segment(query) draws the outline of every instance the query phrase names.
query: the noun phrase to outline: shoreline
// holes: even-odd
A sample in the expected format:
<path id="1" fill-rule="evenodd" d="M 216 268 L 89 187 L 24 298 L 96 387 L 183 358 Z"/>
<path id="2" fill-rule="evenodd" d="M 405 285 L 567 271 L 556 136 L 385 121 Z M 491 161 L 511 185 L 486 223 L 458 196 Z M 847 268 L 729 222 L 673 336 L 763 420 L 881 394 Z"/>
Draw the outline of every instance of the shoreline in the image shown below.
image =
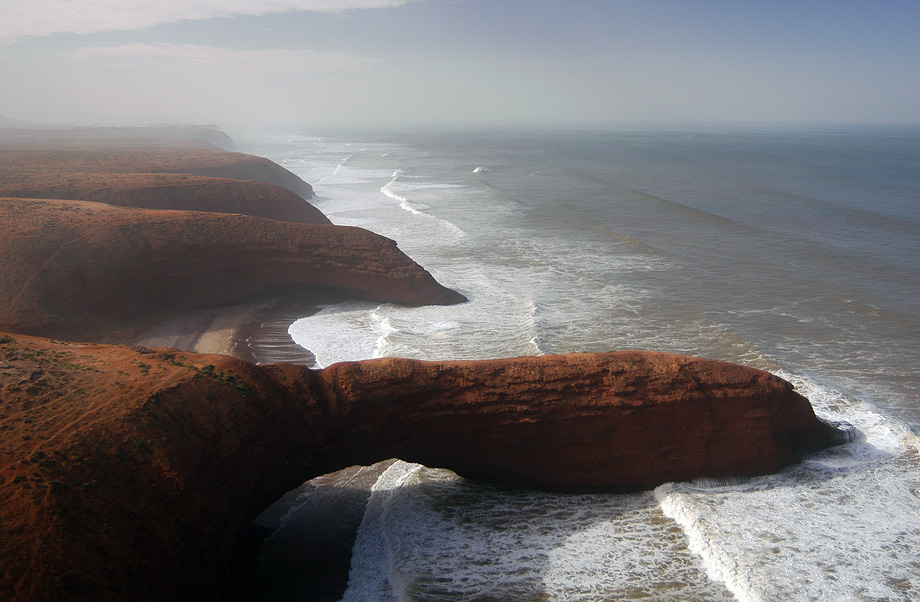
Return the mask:
<path id="1" fill-rule="evenodd" d="M 149 347 L 165 347 L 202 354 L 228 355 L 255 364 L 261 364 L 285 362 L 315 367 L 315 356 L 308 350 L 296 344 L 287 333 L 288 326 L 296 320 L 317 313 L 321 308 L 314 305 L 280 298 L 204 310 L 197 310 L 167 319 L 139 334 L 136 339 L 138 345 Z"/>

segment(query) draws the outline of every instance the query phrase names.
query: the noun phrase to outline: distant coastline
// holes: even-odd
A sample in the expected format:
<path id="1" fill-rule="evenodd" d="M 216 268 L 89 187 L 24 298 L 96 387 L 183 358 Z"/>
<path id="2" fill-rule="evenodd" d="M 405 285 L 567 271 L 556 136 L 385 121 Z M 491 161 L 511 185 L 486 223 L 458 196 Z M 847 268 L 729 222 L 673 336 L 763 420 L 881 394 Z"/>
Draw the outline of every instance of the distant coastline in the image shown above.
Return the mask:
<path id="1" fill-rule="evenodd" d="M 249 360 L 310 362 L 310 355 L 291 342 L 285 350 L 278 340 L 266 341 L 262 330 L 276 330 L 288 303 L 307 304 L 301 316 L 316 310 L 310 304 L 319 298 L 354 298 L 408 305 L 448 304 L 466 301 L 465 297 L 437 283 L 431 275 L 397 248 L 396 242 L 360 228 L 336 226 L 309 202 L 313 188 L 290 171 L 264 158 L 218 149 L 213 140 L 222 140 L 212 129 L 143 128 L 137 136 L 131 128 L 130 129 L 4 130 L 0 142 L 5 157 L 0 169 L 0 192 L 5 254 L 12 258 L 8 284 L 0 293 L 0 330 L 76 340 L 131 343 L 136 336 L 180 349 L 228 353 Z"/>
<path id="2" fill-rule="evenodd" d="M 466 302 L 398 249 L 395 241 L 356 226 L 287 221 L 227 210 L 216 191 L 239 190 L 234 177 L 294 175 L 261 157 L 203 149 L 100 148 L 11 150 L 0 178 L 0 245 L 4 283 L 0 305 L 0 414 L 5 433 L 0 440 L 0 573 L 14 576 L 0 594 L 27 600 L 94 600 L 205 598 L 257 599 L 258 588 L 244 554 L 256 548 L 253 522 L 260 512 L 304 480 L 345 468 L 395 458 L 453 470 L 465 478 L 547 489 L 635 490 L 674 480 L 765 474 L 800 460 L 805 453 L 844 441 L 836 428 L 821 421 L 788 381 L 754 368 L 660 352 L 576 353 L 486 360 L 426 361 L 388 357 L 308 369 L 310 356 L 287 336 L 287 324 L 327 303 L 351 298 L 391 305 L 449 305 Z M 160 170 L 169 186 L 181 179 L 191 160 L 206 198 L 185 197 L 183 208 L 147 204 L 177 201 L 153 178 L 122 178 L 131 169 Z M 262 211 L 266 198 L 286 203 L 270 182 L 259 194 L 235 198 Z M 344 563 L 351 544 L 338 541 Z M 79 197 L 93 190 L 94 201 Z"/>

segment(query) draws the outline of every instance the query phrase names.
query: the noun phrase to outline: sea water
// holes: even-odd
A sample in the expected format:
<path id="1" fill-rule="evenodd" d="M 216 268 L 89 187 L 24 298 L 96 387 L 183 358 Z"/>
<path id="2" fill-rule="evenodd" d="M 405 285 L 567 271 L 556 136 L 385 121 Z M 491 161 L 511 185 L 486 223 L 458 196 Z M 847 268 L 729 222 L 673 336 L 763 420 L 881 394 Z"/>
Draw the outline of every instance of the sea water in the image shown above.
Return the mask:
<path id="1" fill-rule="evenodd" d="M 317 365 L 386 355 L 430 359 L 474 359 L 582 351 L 648 349 L 697 355 L 766 369 L 791 381 L 824 419 L 849 422 L 859 432 L 855 442 L 817 454 L 777 475 L 728 483 L 702 481 L 665 484 L 653 491 L 627 495 L 560 495 L 504 489 L 467 482 L 448 471 L 399 462 L 389 467 L 372 487 L 354 550 L 347 601 L 622 600 L 920 600 L 920 180 L 920 132 L 891 129 L 842 131 L 658 132 L 510 131 L 349 134 L 263 134 L 246 142 L 246 150 L 268 156 L 315 186 L 315 203 L 336 224 L 360 226 L 389 237 L 444 284 L 471 299 L 458 306 L 409 308 L 364 302 L 334 304 L 289 326 L 292 339 L 314 353 Z"/>

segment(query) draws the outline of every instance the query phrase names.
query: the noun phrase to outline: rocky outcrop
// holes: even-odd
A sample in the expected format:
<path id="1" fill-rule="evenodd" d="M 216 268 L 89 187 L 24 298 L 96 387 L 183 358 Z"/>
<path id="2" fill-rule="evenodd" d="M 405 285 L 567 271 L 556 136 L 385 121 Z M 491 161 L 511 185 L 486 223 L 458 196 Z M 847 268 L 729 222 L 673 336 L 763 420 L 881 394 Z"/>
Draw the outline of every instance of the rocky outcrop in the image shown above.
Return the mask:
<path id="1" fill-rule="evenodd" d="M 17 173 L 4 175 L 0 180 L 0 197 L 81 200 L 135 208 L 181 210 L 223 213 L 235 213 L 297 223 L 330 224 L 329 219 L 320 211 L 296 194 L 282 187 L 257 181 L 195 176 L 186 174 L 80 173 Z"/>
<path id="2" fill-rule="evenodd" d="M 650 488 L 667 481 L 694 479 L 703 476 L 715 478 L 749 476 L 774 472 L 827 444 L 837 431 L 817 420 L 807 400 L 793 391 L 792 385 L 768 373 L 728 363 L 663 353 L 625 351 L 605 354 L 575 354 L 500 360 L 453 362 L 422 362 L 391 358 L 331 366 L 320 373 L 317 394 L 342 408 L 344 421 L 335 456 L 348 464 L 369 464 L 379 460 L 378 445 L 388 449 L 394 457 L 431 466 L 448 466 L 463 476 L 545 488 Z"/>
<path id="3" fill-rule="evenodd" d="M 150 321 L 194 308 L 226 306 L 252 298 L 269 287 L 298 286 L 311 290 L 332 288 L 358 298 L 409 305 L 457 303 L 466 298 L 438 284 L 430 274 L 400 251 L 394 241 L 359 228 L 289 223 L 240 215 L 175 211 L 155 211 L 121 208 L 91 202 L 35 199 L 0 199 L 0 330 L 81 340 L 102 340 L 114 333 L 150 325 Z"/>
<path id="4" fill-rule="evenodd" d="M 232 550 L 251 519 L 286 490 L 309 478 L 352 464 L 396 456 L 454 469 L 462 475 L 540 487 L 649 487 L 669 479 L 740 476 L 770 472 L 836 440 L 837 431 L 816 419 L 809 405 L 787 382 L 760 371 L 718 362 L 658 353 L 626 352 L 445 363 L 389 359 L 335 365 L 318 372 L 287 364 L 256 366 L 224 356 L 202 356 L 173 351 L 56 342 L 17 335 L 0 336 L 0 399 L 4 434 L 0 444 L 0 596 L 20 600 L 126 600 L 213 599 L 235 589 Z"/>

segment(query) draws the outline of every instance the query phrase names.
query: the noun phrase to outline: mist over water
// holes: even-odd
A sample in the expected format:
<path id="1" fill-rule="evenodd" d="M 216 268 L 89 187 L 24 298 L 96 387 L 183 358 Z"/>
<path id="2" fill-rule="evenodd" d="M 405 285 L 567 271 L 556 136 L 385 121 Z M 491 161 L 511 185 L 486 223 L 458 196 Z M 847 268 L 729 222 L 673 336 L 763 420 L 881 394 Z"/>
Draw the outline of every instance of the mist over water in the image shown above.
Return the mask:
<path id="1" fill-rule="evenodd" d="M 679 352 L 763 368 L 791 380 L 825 419 L 850 422 L 860 433 L 858 439 L 775 475 L 736 484 L 676 483 L 631 496 L 563 496 L 499 490 L 468 483 L 444 471 L 397 463 L 374 486 L 356 546 L 347 600 L 592 600 L 629 598 L 663 600 L 911 600 L 920 596 L 920 443 L 920 165 L 920 137 L 905 133 L 668 134 L 504 132 L 500 133 L 309 137 L 287 134 L 254 137 L 248 149 L 272 158 L 314 185 L 317 205 L 336 224 L 361 226 L 395 239 L 406 253 L 471 302 L 459 306 L 410 308 L 355 302 L 333 305 L 290 326 L 292 338 L 315 354 L 318 365 L 381 356 L 466 359 L 632 348 Z"/>

